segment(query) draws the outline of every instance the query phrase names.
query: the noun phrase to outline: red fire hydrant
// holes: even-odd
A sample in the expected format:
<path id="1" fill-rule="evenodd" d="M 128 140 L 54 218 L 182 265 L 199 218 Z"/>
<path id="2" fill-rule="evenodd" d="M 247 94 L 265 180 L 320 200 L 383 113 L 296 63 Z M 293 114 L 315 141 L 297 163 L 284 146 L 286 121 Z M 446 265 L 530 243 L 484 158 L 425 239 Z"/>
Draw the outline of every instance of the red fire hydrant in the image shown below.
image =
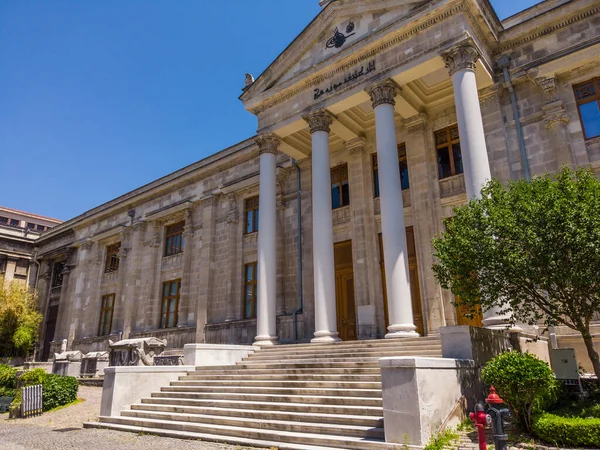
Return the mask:
<path id="1" fill-rule="evenodd" d="M 475 407 L 475 412 L 471 412 L 469 415 L 470 419 L 474 424 L 478 431 L 479 450 L 486 450 L 487 446 L 486 445 L 485 426 L 490 422 L 490 417 L 486 414 L 482 405 L 478 403 Z"/>

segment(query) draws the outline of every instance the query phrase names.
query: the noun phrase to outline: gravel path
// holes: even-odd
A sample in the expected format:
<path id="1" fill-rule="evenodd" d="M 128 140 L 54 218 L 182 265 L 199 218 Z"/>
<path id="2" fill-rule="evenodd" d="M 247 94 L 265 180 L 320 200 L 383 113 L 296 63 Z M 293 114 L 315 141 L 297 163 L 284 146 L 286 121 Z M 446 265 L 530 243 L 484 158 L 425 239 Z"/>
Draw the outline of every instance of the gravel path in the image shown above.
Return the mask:
<path id="1" fill-rule="evenodd" d="M 134 433 L 119 432 L 110 430 L 88 429 L 82 428 L 83 422 L 96 421 L 99 415 L 102 388 L 95 387 L 79 386 L 79 397 L 86 400 L 82 403 L 36 417 L 26 419 L 8 420 L 8 414 L 0 414 L 0 449 L 5 450 L 101 450 L 113 449 L 144 450 L 239 450 L 245 447 L 195 441 L 190 441 L 147 435 L 138 435 Z"/>

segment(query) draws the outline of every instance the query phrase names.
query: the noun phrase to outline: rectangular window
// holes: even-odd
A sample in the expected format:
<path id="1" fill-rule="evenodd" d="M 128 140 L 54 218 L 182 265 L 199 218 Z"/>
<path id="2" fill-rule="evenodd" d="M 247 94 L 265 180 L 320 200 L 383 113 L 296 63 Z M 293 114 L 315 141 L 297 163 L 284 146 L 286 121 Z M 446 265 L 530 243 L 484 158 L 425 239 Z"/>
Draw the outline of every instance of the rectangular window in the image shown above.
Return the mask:
<path id="1" fill-rule="evenodd" d="M 398 144 L 398 157 L 400 174 L 401 182 L 401 189 L 405 190 L 410 188 L 409 182 L 407 161 L 406 160 L 406 147 L 405 143 Z M 373 175 L 374 189 L 374 197 L 377 198 L 380 196 L 377 155 L 375 152 L 372 156 Z"/>
<path id="2" fill-rule="evenodd" d="M 184 239 L 183 235 L 184 227 L 184 223 L 183 221 L 166 227 L 165 240 L 165 252 L 164 256 L 169 256 L 177 254 L 183 252 L 184 246 Z"/>
<path id="3" fill-rule="evenodd" d="M 458 128 L 457 124 L 443 129 L 436 131 L 434 135 L 438 161 L 439 179 L 443 179 L 463 173 L 462 158 Z"/>
<path id="4" fill-rule="evenodd" d="M 342 164 L 331 169 L 331 185 L 332 205 L 332 209 L 336 209 L 341 207 L 348 206 L 350 202 L 349 195 L 348 172 L 347 164 Z"/>
<path id="5" fill-rule="evenodd" d="M 27 229 L 32 230 L 36 229 L 35 228 L 35 224 L 33 223 L 27 223 Z"/>
<path id="6" fill-rule="evenodd" d="M 259 207 L 259 196 L 254 196 L 256 197 L 246 198 L 244 205 L 245 229 L 245 233 L 248 234 L 258 231 Z"/>
<path id="7" fill-rule="evenodd" d="M 256 318 L 257 289 L 257 262 L 252 262 L 254 263 L 245 264 L 244 269 L 244 311 L 245 318 Z"/>
<path id="8" fill-rule="evenodd" d="M 181 280 L 175 280 L 171 281 L 163 282 L 162 302 L 161 307 L 161 319 L 160 328 L 172 328 L 177 326 L 178 320 L 178 308 L 181 285 Z"/>
<path id="9" fill-rule="evenodd" d="M 20 221 L 16 219 L 10 219 L 10 226 L 17 227 L 21 226 L 20 225 Z"/>
<path id="10" fill-rule="evenodd" d="M 109 294 L 101 296 L 101 306 L 99 322 L 98 327 L 98 336 L 105 336 L 111 333 L 114 308 L 115 294 Z"/>
<path id="11" fill-rule="evenodd" d="M 589 139 L 600 136 L 600 78 L 596 78 L 584 83 L 574 86 L 575 95 L 582 125 L 583 125 L 585 139 Z"/>
<path id="12" fill-rule="evenodd" d="M 119 264 L 119 254 L 121 243 L 119 242 L 112 245 L 107 246 L 106 251 L 105 269 L 105 273 L 113 272 L 118 270 Z"/>
<path id="13" fill-rule="evenodd" d="M 6 217 L 0 217 L 0 225 L 8 225 L 9 219 Z"/>
<path id="14" fill-rule="evenodd" d="M 43 232 L 45 229 L 46 228 L 42 225 L 37 225 L 36 227 L 36 231 Z"/>

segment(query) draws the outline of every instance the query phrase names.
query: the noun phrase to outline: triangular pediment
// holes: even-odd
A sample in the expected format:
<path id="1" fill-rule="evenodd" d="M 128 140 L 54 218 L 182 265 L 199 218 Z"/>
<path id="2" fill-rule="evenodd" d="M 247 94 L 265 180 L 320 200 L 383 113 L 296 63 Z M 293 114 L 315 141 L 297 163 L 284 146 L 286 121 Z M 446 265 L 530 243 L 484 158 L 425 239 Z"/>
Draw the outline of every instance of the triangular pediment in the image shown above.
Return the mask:
<path id="1" fill-rule="evenodd" d="M 244 102 L 266 91 L 285 84 L 297 77 L 343 55 L 373 35 L 420 11 L 432 0 L 336 0 L 328 4 L 308 26 L 261 75 L 254 83 L 247 87 L 241 98 Z"/>

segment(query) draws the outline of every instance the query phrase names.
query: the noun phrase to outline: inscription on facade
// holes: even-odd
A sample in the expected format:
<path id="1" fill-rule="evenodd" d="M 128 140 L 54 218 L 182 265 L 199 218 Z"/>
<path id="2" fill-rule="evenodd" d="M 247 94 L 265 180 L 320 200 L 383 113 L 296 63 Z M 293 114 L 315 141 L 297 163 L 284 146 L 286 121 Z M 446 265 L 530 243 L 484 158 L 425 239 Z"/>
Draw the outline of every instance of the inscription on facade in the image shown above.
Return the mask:
<path id="1" fill-rule="evenodd" d="M 322 96 L 328 93 L 336 91 L 346 84 L 352 82 L 365 76 L 376 70 L 376 65 L 375 60 L 371 60 L 367 65 L 363 65 L 359 68 L 357 68 L 352 72 L 345 74 L 344 79 L 337 82 L 332 82 L 329 87 L 325 88 L 326 89 L 316 88 L 314 90 L 314 101 L 318 100 Z"/>

